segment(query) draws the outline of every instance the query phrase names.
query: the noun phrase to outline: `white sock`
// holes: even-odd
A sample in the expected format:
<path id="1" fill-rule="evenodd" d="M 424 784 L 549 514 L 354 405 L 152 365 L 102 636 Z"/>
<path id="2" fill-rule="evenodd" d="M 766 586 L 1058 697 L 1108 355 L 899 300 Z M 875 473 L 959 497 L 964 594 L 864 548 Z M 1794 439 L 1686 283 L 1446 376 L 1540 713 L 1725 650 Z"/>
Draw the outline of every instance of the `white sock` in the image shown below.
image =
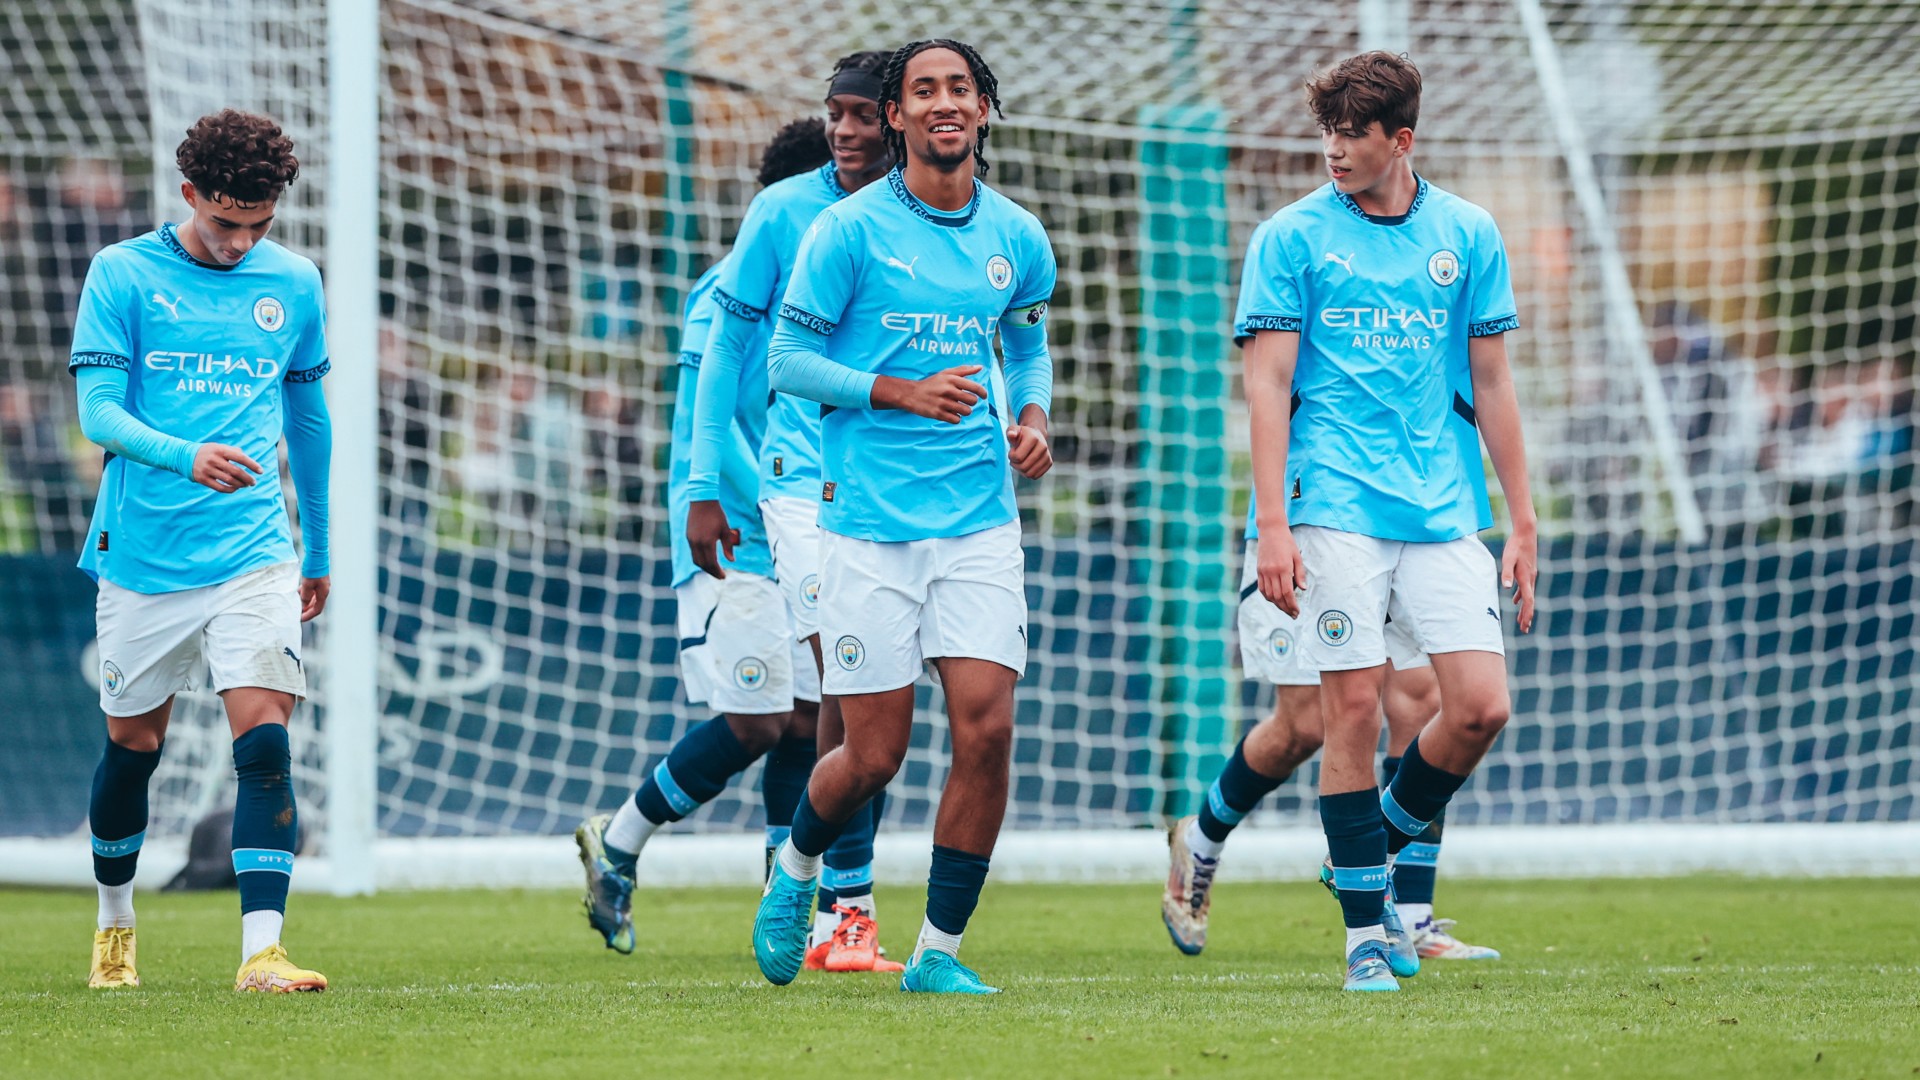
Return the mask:
<path id="1" fill-rule="evenodd" d="M 874 916 L 876 911 L 873 897 L 871 892 L 863 895 L 849 896 L 842 894 L 838 897 L 837 902 L 840 906 L 859 910 L 870 918 Z"/>
<path id="2" fill-rule="evenodd" d="M 1355 928 L 1346 928 L 1346 954 L 1350 956 L 1354 948 L 1365 941 L 1375 941 L 1385 944 L 1387 939 L 1383 926 L 1379 924 L 1374 924 L 1370 926 Z"/>
<path id="3" fill-rule="evenodd" d="M 1411 931 L 1431 921 L 1433 907 L 1431 903 L 1405 903 L 1397 905 L 1404 926 Z"/>
<path id="4" fill-rule="evenodd" d="M 640 812 L 632 797 L 623 802 L 612 818 L 604 835 L 604 843 L 609 848 L 638 855 L 657 826 Z"/>
<path id="5" fill-rule="evenodd" d="M 925 950 L 933 949 L 957 958 L 963 934 L 949 934 L 940 930 L 929 921 L 923 921 L 923 926 L 916 944 L 913 957 L 916 961 Z"/>
<path id="6" fill-rule="evenodd" d="M 821 859 L 820 855 L 806 856 L 796 851 L 790 839 L 781 845 L 776 854 L 776 862 L 787 875 L 797 881 L 804 882 L 817 879 L 820 871 Z"/>
<path id="7" fill-rule="evenodd" d="M 840 916 L 832 911 L 824 912 L 816 911 L 809 940 L 809 949 L 830 942 L 840 922 Z"/>
<path id="8" fill-rule="evenodd" d="M 1194 855 L 1210 860 L 1217 860 L 1224 847 L 1225 841 L 1215 841 L 1206 836 L 1200 827 L 1196 817 L 1186 828 L 1185 842 Z"/>
<path id="9" fill-rule="evenodd" d="M 284 912 L 261 910 L 244 913 L 242 917 L 243 943 L 242 963 L 250 959 L 261 951 L 279 942 L 284 922 Z"/>
<path id="10" fill-rule="evenodd" d="M 97 929 L 103 930 L 115 927 L 135 927 L 135 918 L 133 904 L 133 884 L 129 882 L 121 885 L 111 885 L 97 884 L 98 902 Z"/>

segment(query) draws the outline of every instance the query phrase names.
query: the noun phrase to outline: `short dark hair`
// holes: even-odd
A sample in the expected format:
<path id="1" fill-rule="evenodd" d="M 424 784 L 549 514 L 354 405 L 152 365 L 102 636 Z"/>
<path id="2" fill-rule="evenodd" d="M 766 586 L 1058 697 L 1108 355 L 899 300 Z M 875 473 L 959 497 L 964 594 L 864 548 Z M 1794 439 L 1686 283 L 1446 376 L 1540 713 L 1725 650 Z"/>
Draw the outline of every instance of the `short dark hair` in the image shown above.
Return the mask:
<path id="1" fill-rule="evenodd" d="M 202 117 L 196 121 L 176 150 L 176 162 L 184 177 L 205 197 L 223 197 L 241 205 L 255 206 L 276 201 L 298 175 L 299 163 L 293 152 L 293 142 L 271 118 L 228 108 Z"/>
<path id="2" fill-rule="evenodd" d="M 1419 70 L 1406 56 L 1377 50 L 1350 57 L 1306 80 L 1305 87 L 1308 104 L 1320 128 L 1326 131 L 1364 130 L 1377 121 L 1388 136 L 1417 126 L 1422 84 Z"/>
<path id="3" fill-rule="evenodd" d="M 835 62 L 832 73 L 828 80 L 831 84 L 832 77 L 849 70 L 881 76 L 893 53 L 883 50 L 869 50 L 856 52 L 840 58 Z"/>
<path id="4" fill-rule="evenodd" d="M 1003 116 L 996 78 L 987 63 L 972 46 L 952 39 L 929 39 L 909 43 L 894 52 L 887 64 L 882 82 L 881 99 L 884 140 L 895 161 L 904 163 L 907 158 L 904 135 L 885 122 L 884 109 L 887 103 L 901 104 L 905 68 L 912 58 L 922 52 L 937 49 L 947 49 L 960 55 L 967 64 L 977 92 L 988 104 L 994 113 Z M 991 126 L 983 120 L 974 152 L 977 173 L 984 175 L 991 169 L 984 153 Z"/>
<path id="5" fill-rule="evenodd" d="M 824 165 L 831 156 L 826 138 L 824 121 L 818 115 L 791 121 L 783 126 L 767 144 L 757 175 L 762 187 Z"/>

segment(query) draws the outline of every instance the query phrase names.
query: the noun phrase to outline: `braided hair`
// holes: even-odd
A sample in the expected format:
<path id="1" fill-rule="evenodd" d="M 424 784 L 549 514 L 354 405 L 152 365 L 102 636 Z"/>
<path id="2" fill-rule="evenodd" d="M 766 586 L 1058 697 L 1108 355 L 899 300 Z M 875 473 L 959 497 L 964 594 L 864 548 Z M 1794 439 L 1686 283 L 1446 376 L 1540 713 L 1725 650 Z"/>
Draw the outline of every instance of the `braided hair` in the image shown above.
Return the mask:
<path id="1" fill-rule="evenodd" d="M 935 49 L 945 49 L 957 53 L 967 64 L 977 92 L 994 112 L 1004 118 L 996 78 L 986 62 L 972 46 L 952 39 L 929 39 L 909 43 L 893 53 L 882 76 L 881 105 L 883 112 L 888 104 L 902 105 L 905 70 L 910 60 L 919 53 Z M 883 135 L 888 149 L 896 161 L 905 162 L 907 158 L 904 133 L 894 129 L 890 123 L 883 123 Z M 974 151 L 977 173 L 983 175 L 991 169 L 984 151 L 990 134 L 990 126 L 983 117 Z"/>

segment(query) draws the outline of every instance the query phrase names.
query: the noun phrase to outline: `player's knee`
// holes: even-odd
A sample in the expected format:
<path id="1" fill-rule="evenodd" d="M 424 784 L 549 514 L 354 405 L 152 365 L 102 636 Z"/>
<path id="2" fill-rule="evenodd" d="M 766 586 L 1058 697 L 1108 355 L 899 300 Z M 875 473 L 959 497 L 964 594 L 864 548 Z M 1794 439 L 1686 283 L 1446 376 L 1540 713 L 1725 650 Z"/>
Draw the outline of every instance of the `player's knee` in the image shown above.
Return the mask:
<path id="1" fill-rule="evenodd" d="M 1510 716 L 1511 707 L 1508 695 L 1503 692 L 1468 701 L 1453 714 L 1454 727 L 1464 736 L 1479 743 L 1490 743 L 1505 726 Z"/>
<path id="2" fill-rule="evenodd" d="M 1010 758 L 1013 735 L 1011 716 L 984 718 L 966 726 L 963 732 L 957 728 L 954 732 L 954 751 L 956 755 L 965 754 L 977 760 L 992 761 L 1004 761 Z"/>
<path id="3" fill-rule="evenodd" d="M 743 749 L 751 756 L 758 757 L 767 753 L 775 746 L 788 727 L 790 714 L 786 713 L 759 715 L 730 714 L 726 717 L 728 726 Z"/>
<path id="4" fill-rule="evenodd" d="M 1349 723 L 1360 718 L 1377 717 L 1379 699 L 1377 686 L 1358 680 L 1344 680 L 1337 684 L 1322 686 L 1323 725 Z"/>
<path id="5" fill-rule="evenodd" d="M 882 746 L 858 746 L 851 742 L 842 744 L 840 750 L 847 755 L 847 767 L 854 784 L 865 797 L 884 788 L 893 779 L 904 761 L 905 749 Z"/>

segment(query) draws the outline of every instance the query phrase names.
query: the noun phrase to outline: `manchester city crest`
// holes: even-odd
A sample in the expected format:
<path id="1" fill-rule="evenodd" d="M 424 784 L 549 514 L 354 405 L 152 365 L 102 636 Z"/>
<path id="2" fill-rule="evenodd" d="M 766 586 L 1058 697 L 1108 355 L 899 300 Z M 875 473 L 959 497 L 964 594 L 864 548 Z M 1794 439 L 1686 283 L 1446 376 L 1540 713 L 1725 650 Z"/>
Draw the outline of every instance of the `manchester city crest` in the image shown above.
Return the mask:
<path id="1" fill-rule="evenodd" d="M 1321 615 L 1317 624 L 1318 632 L 1322 641 L 1330 646 L 1343 646 L 1350 638 L 1352 627 L 1350 619 L 1344 612 L 1337 610 L 1329 610 Z"/>
<path id="2" fill-rule="evenodd" d="M 986 267 L 988 281 L 997 290 L 1005 290 L 1011 285 L 1013 270 L 1010 262 L 1005 256 L 995 255 L 988 260 Z"/>
<path id="3" fill-rule="evenodd" d="M 109 697 L 117 697 L 124 688 L 124 677 L 122 672 L 113 661 L 105 661 L 102 667 L 102 686 Z"/>
<path id="4" fill-rule="evenodd" d="M 1458 256 L 1450 250 L 1444 249 L 1435 253 L 1430 257 L 1427 268 L 1431 280 L 1436 284 L 1443 287 L 1450 286 L 1459 278 L 1460 266 Z"/>
<path id="5" fill-rule="evenodd" d="M 818 574 L 809 574 L 802 581 L 800 591 L 802 601 L 806 608 L 810 610 L 817 609 L 820 586 Z"/>
<path id="6" fill-rule="evenodd" d="M 279 300 L 272 297 L 261 297 L 256 301 L 252 311 L 253 318 L 259 328 L 270 333 L 277 332 L 285 323 L 286 315 L 284 307 Z"/>
<path id="7" fill-rule="evenodd" d="M 851 635 L 845 635 L 838 639 L 835 649 L 836 660 L 844 670 L 851 671 L 858 669 L 864 661 L 864 647 L 858 638 Z"/>
<path id="8" fill-rule="evenodd" d="M 765 684 L 767 677 L 767 669 L 765 663 L 758 657 L 747 657 L 739 661 L 734 668 L 734 677 L 737 685 L 742 689 L 750 691 L 757 691 Z"/>
<path id="9" fill-rule="evenodd" d="M 1269 640 L 1270 652 L 1274 659 L 1281 661 L 1287 660 L 1294 648 L 1293 636 L 1286 629 L 1275 629 L 1271 634 Z"/>

